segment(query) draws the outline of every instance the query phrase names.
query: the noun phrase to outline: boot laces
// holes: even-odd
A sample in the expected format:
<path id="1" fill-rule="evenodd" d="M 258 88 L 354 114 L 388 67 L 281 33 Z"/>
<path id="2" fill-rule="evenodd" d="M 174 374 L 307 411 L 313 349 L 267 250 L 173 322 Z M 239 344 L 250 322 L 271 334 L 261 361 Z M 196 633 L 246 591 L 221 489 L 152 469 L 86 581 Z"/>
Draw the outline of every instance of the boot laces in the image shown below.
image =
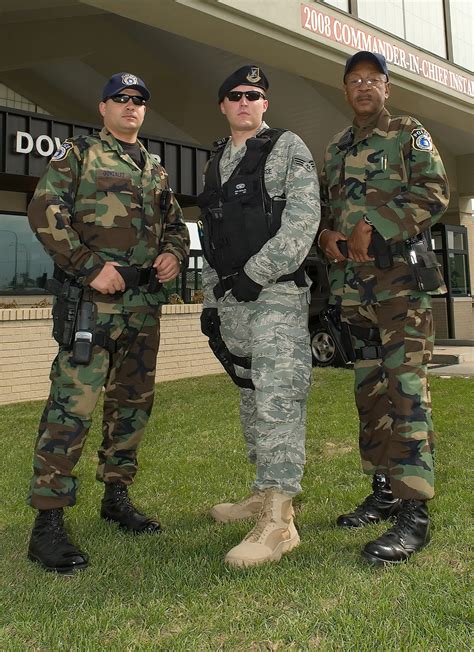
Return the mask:
<path id="1" fill-rule="evenodd" d="M 128 494 L 128 490 L 126 486 L 121 483 L 117 483 L 114 487 L 114 497 L 119 504 L 123 507 L 126 512 L 131 513 L 137 514 L 141 516 L 144 516 L 133 504 Z"/>
<path id="2" fill-rule="evenodd" d="M 378 497 L 375 492 L 366 497 L 360 506 L 357 507 L 354 511 L 355 514 L 364 513 L 370 508 L 376 508 L 378 507 L 382 497 L 380 496 Z"/>
<path id="3" fill-rule="evenodd" d="M 416 524 L 416 518 L 415 514 L 416 510 L 416 504 L 409 502 L 404 505 L 404 507 L 399 513 L 397 517 L 395 525 L 388 531 L 391 531 L 403 535 L 409 534 L 413 529 Z"/>
<path id="4" fill-rule="evenodd" d="M 257 542 L 260 538 L 264 532 L 269 523 L 273 520 L 271 513 L 271 506 L 264 504 L 261 510 L 256 524 L 252 530 L 247 535 L 244 540 L 251 542 Z"/>
<path id="5" fill-rule="evenodd" d="M 53 509 L 43 516 L 42 520 L 46 523 L 47 529 L 51 534 L 51 540 L 53 544 L 62 543 L 64 542 L 69 543 L 68 536 L 64 526 L 63 515 L 62 510 L 57 509 Z"/>

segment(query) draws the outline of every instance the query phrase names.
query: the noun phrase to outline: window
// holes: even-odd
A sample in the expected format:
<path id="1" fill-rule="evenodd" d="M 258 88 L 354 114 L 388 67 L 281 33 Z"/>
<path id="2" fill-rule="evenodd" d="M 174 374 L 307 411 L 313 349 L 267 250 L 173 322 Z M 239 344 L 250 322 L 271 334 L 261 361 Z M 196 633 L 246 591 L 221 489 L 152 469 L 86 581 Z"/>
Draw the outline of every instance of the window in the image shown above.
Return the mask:
<path id="1" fill-rule="evenodd" d="M 44 284 L 47 277 L 51 277 L 53 269 L 53 263 L 31 230 L 26 214 L 0 213 L 0 294 L 7 295 L 24 295 L 45 294 Z"/>
<path id="2" fill-rule="evenodd" d="M 450 0 L 450 12 L 452 37 L 453 59 L 454 63 L 464 67 L 469 70 L 474 71 L 474 41 L 473 37 L 474 29 L 474 5 L 472 0 Z"/>
<path id="3" fill-rule="evenodd" d="M 443 4 L 442 0 L 403 0 L 405 15 L 405 39 L 410 42 L 428 51 L 445 58 L 447 57 L 445 33 L 445 28 Z"/>
<path id="4" fill-rule="evenodd" d="M 358 10 L 358 17 L 370 24 L 380 28 L 392 34 L 401 38 L 405 38 L 404 18 L 403 7 L 403 0 L 379 0 L 375 2 L 372 0 L 358 0 L 357 6 Z"/>
<path id="5" fill-rule="evenodd" d="M 29 100 L 9 88 L 0 82 L 0 105 L 12 108 L 14 108 L 30 112 L 34 112 L 49 115 L 48 112 Z"/>
<path id="6" fill-rule="evenodd" d="M 456 297 L 461 297 L 470 296 L 469 261 L 467 234 L 467 229 L 463 226 L 459 226 L 438 224 L 433 227 L 432 232 L 434 250 L 438 259 L 443 269 L 443 274 L 448 290 L 449 296 Z"/>
<path id="7" fill-rule="evenodd" d="M 445 27 L 443 5 L 443 0 L 376 0 L 358 0 L 358 17 L 365 21 L 428 51 L 446 58 L 446 50 Z"/>
<path id="8" fill-rule="evenodd" d="M 348 12 L 349 12 L 349 0 L 324 0 L 325 3 L 343 11 Z"/>

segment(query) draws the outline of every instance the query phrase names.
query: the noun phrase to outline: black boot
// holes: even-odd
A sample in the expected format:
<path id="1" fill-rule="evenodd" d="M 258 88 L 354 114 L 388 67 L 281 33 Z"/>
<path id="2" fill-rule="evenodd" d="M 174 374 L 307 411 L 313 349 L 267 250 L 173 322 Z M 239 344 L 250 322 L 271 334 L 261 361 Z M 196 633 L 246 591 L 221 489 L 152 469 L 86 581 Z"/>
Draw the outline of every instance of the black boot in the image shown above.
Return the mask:
<path id="1" fill-rule="evenodd" d="M 105 492 L 101 507 L 101 517 L 106 520 L 113 521 L 119 524 L 121 528 L 127 531 L 137 533 L 158 533 L 162 530 L 160 524 L 155 520 L 146 516 L 137 510 L 129 498 L 127 486 L 120 482 L 105 483 Z"/>
<path id="2" fill-rule="evenodd" d="M 400 508 L 401 500 L 393 496 L 390 484 L 389 478 L 383 474 L 374 474 L 372 484 L 373 493 L 366 497 L 362 504 L 357 507 L 350 513 L 339 516 L 336 522 L 339 527 L 355 528 L 362 527 L 369 524 L 377 523 L 396 515 Z"/>
<path id="3" fill-rule="evenodd" d="M 68 573 L 86 568 L 88 564 L 88 556 L 79 550 L 70 542 L 64 526 L 62 508 L 47 510 L 40 510 L 37 514 L 32 532 L 28 550 L 28 558 L 42 565 L 44 569 L 61 573 Z"/>
<path id="4" fill-rule="evenodd" d="M 371 563 L 378 565 L 399 563 L 406 560 L 413 554 L 427 545 L 430 539 L 430 525 L 427 501 L 417 500 L 403 500 L 395 525 L 380 537 L 365 546 L 362 553 L 365 559 Z"/>

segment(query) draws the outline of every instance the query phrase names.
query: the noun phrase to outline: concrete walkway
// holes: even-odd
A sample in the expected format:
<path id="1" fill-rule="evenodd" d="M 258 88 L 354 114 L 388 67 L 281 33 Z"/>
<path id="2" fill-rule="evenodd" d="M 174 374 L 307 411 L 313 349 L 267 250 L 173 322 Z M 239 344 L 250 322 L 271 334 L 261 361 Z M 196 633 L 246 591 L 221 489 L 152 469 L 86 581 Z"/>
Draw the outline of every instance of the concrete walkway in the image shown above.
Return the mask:
<path id="1" fill-rule="evenodd" d="M 462 377 L 474 376 L 474 342 L 472 346 L 462 346 L 446 344 L 447 345 L 435 345 L 434 350 L 433 359 L 429 366 L 429 373 L 441 376 L 464 376 Z"/>

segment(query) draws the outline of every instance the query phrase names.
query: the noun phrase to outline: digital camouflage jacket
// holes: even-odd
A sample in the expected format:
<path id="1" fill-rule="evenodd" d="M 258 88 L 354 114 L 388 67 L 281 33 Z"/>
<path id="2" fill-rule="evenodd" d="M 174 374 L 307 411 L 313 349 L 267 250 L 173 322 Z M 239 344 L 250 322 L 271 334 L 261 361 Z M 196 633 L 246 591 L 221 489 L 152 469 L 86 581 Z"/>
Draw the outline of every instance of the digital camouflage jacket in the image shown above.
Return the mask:
<path id="1" fill-rule="evenodd" d="M 244 268 L 247 275 L 253 280 L 263 286 L 261 299 L 282 293 L 297 294 L 307 292 L 307 288 L 298 288 L 293 281 L 279 283 L 275 282 L 278 277 L 295 272 L 304 261 L 313 243 L 320 219 L 319 186 L 312 155 L 300 137 L 287 130 L 280 137 L 271 151 L 266 162 L 264 174 L 265 187 L 270 197 L 284 197 L 287 201 L 281 217 L 281 226 L 275 236 L 269 239 L 256 254 L 249 259 Z M 246 153 L 246 145 L 234 152 L 230 136 L 220 162 L 221 183 L 225 183 Z M 212 291 L 219 280 L 216 272 L 203 260 L 203 274 L 204 306 L 211 307 L 217 304 Z M 235 302 L 233 295 L 229 294 L 225 299 L 227 306 Z M 257 133 L 268 128 L 267 123 L 263 122 Z"/>
<path id="2" fill-rule="evenodd" d="M 374 126 L 365 130 L 355 125 L 337 134 L 327 147 L 321 179 L 322 218 L 319 231 L 326 229 L 337 230 L 349 236 L 357 222 L 366 215 L 376 229 L 389 244 L 398 243 L 427 229 L 438 221 L 448 206 L 449 198 L 449 186 L 443 164 L 429 134 L 415 118 L 407 116 L 393 117 L 383 108 Z M 333 300 L 346 305 L 370 304 L 396 296 L 411 295 L 425 297 L 429 306 L 429 296 L 415 290 L 415 283 L 407 264 L 401 256 L 396 256 L 394 267 L 382 270 L 376 268 L 374 262 L 364 263 L 348 262 L 331 265 L 329 276 Z M 446 291 L 441 287 L 437 293 Z"/>
<path id="3" fill-rule="evenodd" d="M 99 273 L 107 260 L 127 266 L 150 267 L 160 253 L 171 252 L 183 263 L 189 252 L 189 236 L 179 204 L 173 195 L 169 208 L 163 213 L 160 209 L 160 197 L 162 190 L 168 187 L 167 173 L 140 143 L 145 164 L 143 172 L 124 151 L 119 143 L 107 129 L 103 128 L 99 135 L 78 137 L 65 141 L 52 158 L 40 180 L 28 209 L 28 216 L 31 228 L 56 265 L 83 285 L 88 285 Z M 105 295 L 94 292 L 94 298 L 104 312 L 118 312 L 122 310 L 138 310 L 159 305 L 165 300 L 163 292 L 151 294 L 141 288 L 134 288 L 122 294 Z"/>

